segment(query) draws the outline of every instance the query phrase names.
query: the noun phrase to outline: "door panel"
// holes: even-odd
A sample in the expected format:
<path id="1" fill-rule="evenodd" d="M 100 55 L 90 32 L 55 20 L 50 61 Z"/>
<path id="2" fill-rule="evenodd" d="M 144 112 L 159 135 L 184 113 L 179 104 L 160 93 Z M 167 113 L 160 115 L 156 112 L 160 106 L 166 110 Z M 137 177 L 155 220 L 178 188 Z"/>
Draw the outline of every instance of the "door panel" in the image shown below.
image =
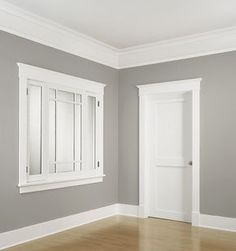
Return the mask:
<path id="1" fill-rule="evenodd" d="M 153 98 L 152 107 L 152 126 L 153 124 L 152 133 L 153 137 L 151 177 L 150 195 L 150 216 L 190 222 L 191 220 L 192 186 L 192 170 L 190 165 L 187 165 L 192 158 L 192 122 L 191 93 L 182 93 L 180 94 L 170 94 L 160 95 Z"/>

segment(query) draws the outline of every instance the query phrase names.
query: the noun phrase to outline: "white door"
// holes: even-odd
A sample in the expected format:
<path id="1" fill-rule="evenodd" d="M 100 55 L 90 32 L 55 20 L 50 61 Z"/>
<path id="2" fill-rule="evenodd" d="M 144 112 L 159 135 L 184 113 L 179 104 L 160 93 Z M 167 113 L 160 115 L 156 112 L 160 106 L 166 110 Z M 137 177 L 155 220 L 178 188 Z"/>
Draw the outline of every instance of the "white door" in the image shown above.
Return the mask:
<path id="1" fill-rule="evenodd" d="M 151 156 L 150 181 L 150 216 L 155 217 L 188 222 L 191 222 L 192 202 L 192 168 L 191 164 L 192 156 L 192 94 L 187 92 L 188 93 L 177 93 L 159 94 L 152 98 L 151 107 L 151 129 L 152 145 L 150 146 Z"/>

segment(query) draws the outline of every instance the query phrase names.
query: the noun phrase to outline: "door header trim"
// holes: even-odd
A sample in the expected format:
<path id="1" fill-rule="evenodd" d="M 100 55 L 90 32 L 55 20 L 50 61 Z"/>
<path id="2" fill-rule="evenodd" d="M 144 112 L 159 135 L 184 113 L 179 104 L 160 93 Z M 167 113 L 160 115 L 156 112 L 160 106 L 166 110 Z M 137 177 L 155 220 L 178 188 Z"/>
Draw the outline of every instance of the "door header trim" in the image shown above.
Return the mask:
<path id="1" fill-rule="evenodd" d="M 202 78 L 197 78 L 193 79 L 188 79 L 175 81 L 171 81 L 158 83 L 145 84 L 137 85 L 137 87 L 139 90 L 139 96 L 146 95 L 151 95 L 159 93 L 168 92 L 191 91 L 196 90 L 200 90 L 200 84 L 202 80 Z"/>
<path id="2" fill-rule="evenodd" d="M 202 80 L 200 77 L 195 79 L 191 79 L 158 83 L 149 84 L 141 85 L 136 85 L 139 90 L 139 211 L 139 216 L 144 218 L 149 216 L 149 191 L 148 187 L 149 181 L 149 155 L 147 149 L 150 144 L 149 139 L 150 139 L 148 127 L 148 118 L 149 110 L 151 99 L 150 95 L 154 95 L 160 93 L 186 92 L 191 91 L 192 93 L 192 159 L 193 163 L 192 182 L 192 225 L 199 226 L 199 217 L 195 216 L 200 214 L 200 85 Z"/>

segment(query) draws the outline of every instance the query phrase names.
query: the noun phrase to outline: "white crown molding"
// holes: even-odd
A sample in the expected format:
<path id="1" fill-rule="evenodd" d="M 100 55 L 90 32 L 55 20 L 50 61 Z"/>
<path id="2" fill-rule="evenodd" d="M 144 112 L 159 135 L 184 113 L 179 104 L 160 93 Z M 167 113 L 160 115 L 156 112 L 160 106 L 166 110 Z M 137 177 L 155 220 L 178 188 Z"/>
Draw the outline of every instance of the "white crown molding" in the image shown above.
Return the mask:
<path id="1" fill-rule="evenodd" d="M 236 27 L 231 27 L 233 28 L 222 29 L 210 32 L 198 34 L 198 35 L 187 36 L 175 39 L 167 40 L 155 43 L 132 47 L 127 48 L 119 51 L 119 67 L 120 69 L 133 67 L 166 62 L 183 59 L 191 58 L 201 56 L 214 54 L 236 50 Z"/>
<path id="2" fill-rule="evenodd" d="M 38 16 L 15 6 L 3 0 L 0 0 L 0 30 L 46 45 L 58 49 L 111 67 L 117 69 L 121 69 L 152 64 L 165 62 L 201 56 L 214 54 L 236 50 L 236 27 L 228 28 L 200 34 L 162 41 L 154 43 L 120 49 L 116 48 L 71 29 L 67 28 L 52 21 Z"/>
<path id="3" fill-rule="evenodd" d="M 114 68 L 118 68 L 118 57 L 117 50 L 111 46 L 108 45 L 89 37 L 75 31 L 67 28 L 49 20 L 38 16 L 31 13 L 6 2 L 5 0 L 0 0 L 0 30 L 43 44 L 69 53 L 94 61 Z"/>

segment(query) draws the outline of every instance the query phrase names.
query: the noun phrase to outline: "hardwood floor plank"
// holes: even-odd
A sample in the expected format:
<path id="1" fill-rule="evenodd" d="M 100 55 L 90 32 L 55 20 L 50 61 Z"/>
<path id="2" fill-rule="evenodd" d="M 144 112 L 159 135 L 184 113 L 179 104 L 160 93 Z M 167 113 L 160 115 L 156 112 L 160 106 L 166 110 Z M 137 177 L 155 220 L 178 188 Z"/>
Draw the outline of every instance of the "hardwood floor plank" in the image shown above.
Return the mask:
<path id="1" fill-rule="evenodd" d="M 193 227 L 189 224 L 185 223 L 158 219 L 151 218 L 145 219 L 140 219 L 132 217 L 119 216 L 115 216 L 69 230 L 20 245 L 5 250 L 8 251 L 122 251 L 126 250 L 131 251 L 236 251 L 236 233 L 202 228 Z"/>

